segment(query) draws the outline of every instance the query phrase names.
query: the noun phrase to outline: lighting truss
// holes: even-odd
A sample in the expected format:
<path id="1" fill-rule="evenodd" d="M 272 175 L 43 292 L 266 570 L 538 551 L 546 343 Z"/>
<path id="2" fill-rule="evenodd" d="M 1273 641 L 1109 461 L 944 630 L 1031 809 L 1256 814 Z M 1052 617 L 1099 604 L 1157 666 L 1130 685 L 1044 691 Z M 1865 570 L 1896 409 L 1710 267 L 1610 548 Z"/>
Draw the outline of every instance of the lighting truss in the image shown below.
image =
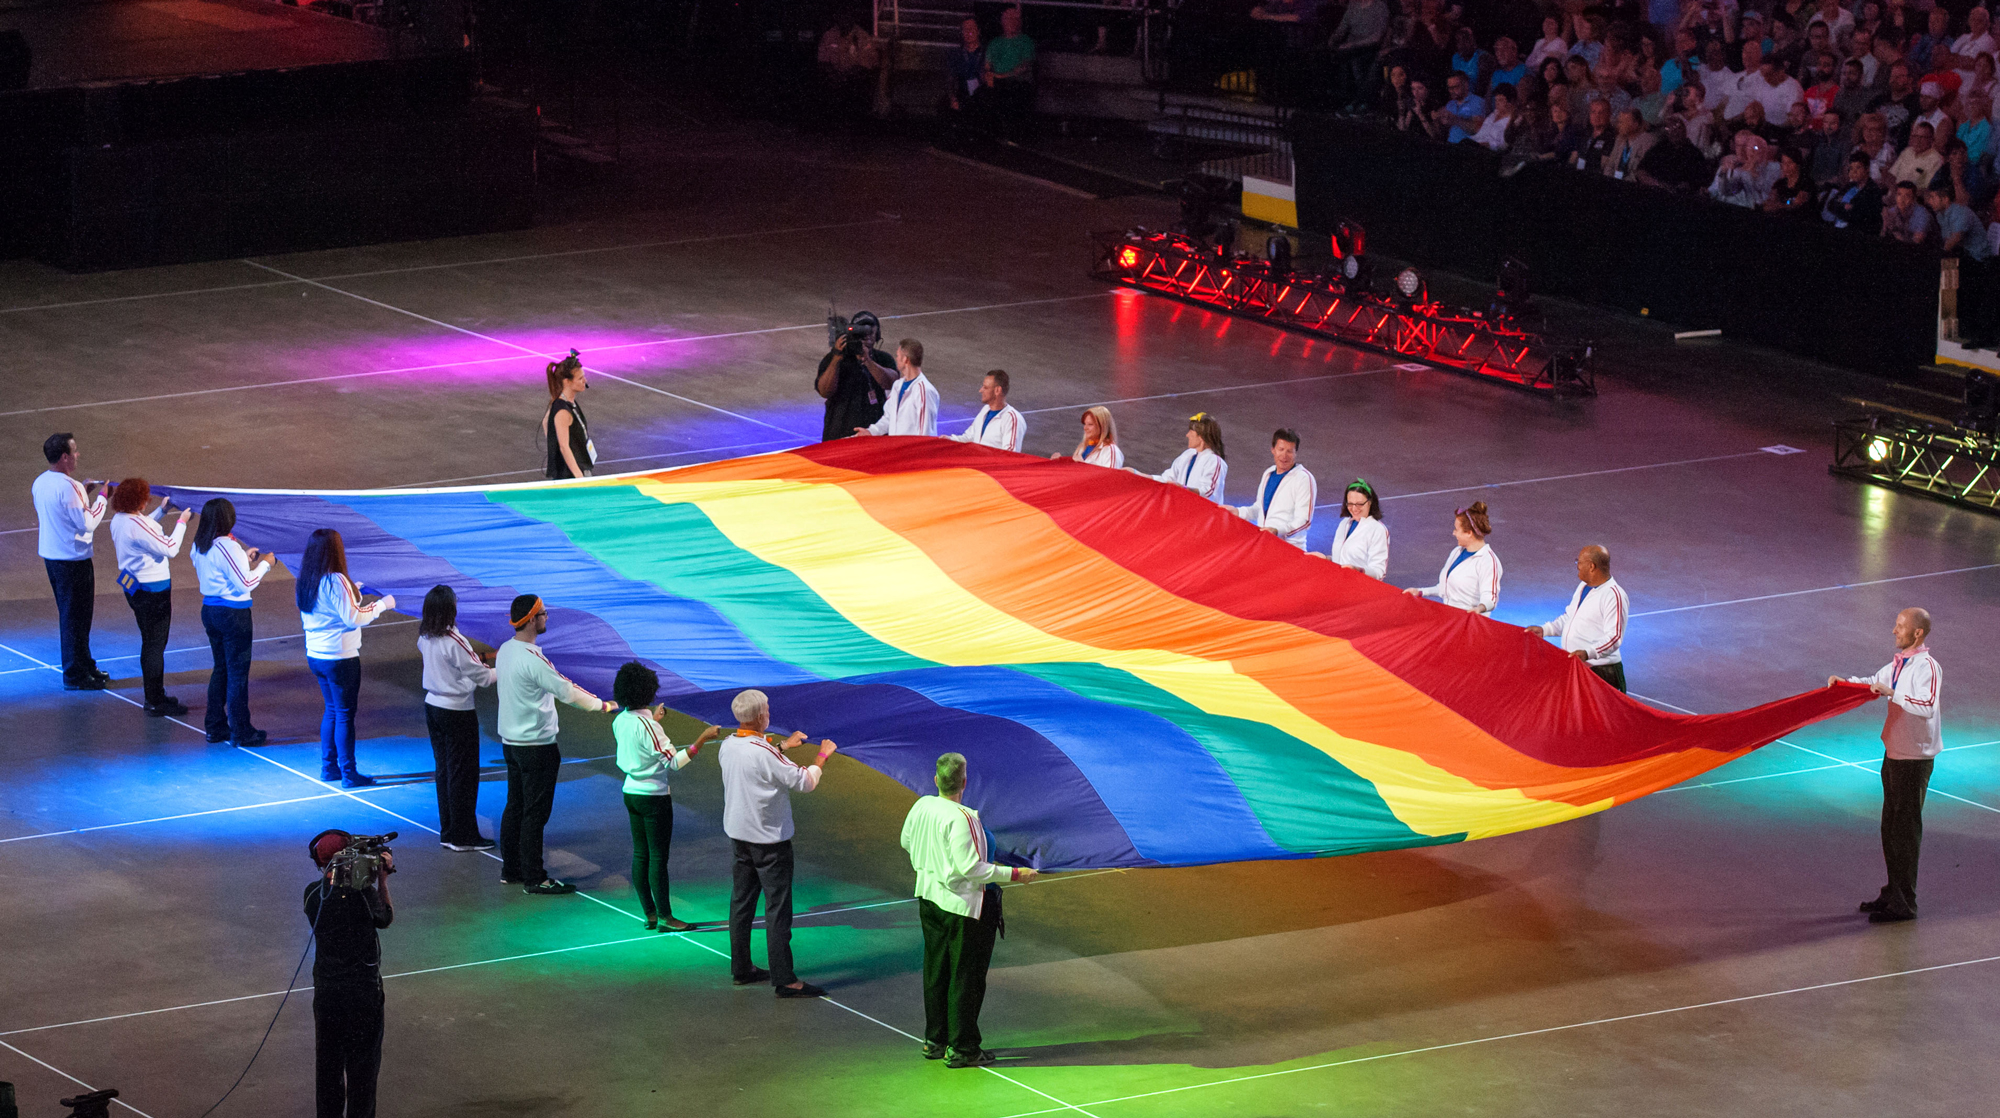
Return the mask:
<path id="1" fill-rule="evenodd" d="M 1431 301 L 1409 302 L 1350 287 L 1344 278 L 1273 269 L 1267 261 L 1229 257 L 1178 234 L 1135 232 L 1097 234 L 1096 277 L 1280 326 L 1470 374 L 1548 396 L 1595 395 L 1590 346 L 1519 329 L 1512 322 Z"/>
<path id="2" fill-rule="evenodd" d="M 1988 513 L 2000 512 L 2000 440 L 1960 427 L 1925 424 L 1882 413 L 1835 423 L 1835 454 L 1831 474 L 1931 497 Z"/>

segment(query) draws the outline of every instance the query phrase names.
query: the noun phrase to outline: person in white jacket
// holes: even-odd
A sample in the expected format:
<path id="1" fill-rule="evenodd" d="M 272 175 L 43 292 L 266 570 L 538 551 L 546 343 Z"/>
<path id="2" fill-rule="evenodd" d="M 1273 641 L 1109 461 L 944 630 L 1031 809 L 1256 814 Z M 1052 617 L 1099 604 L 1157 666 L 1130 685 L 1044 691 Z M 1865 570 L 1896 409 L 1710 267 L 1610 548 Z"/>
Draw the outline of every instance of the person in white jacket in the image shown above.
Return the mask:
<path id="1" fill-rule="evenodd" d="M 1301 550 L 1305 550 L 1317 497 L 1316 479 L 1307 469 L 1297 464 L 1298 434 L 1288 427 L 1274 431 L 1271 449 L 1274 464 L 1264 472 L 1253 494 L 1252 504 L 1235 508 L 1237 514 Z"/>
<path id="2" fill-rule="evenodd" d="M 247 682 L 254 636 L 251 595 L 272 566 L 271 557 L 254 547 L 246 548 L 232 536 L 237 519 L 233 504 L 225 498 L 214 498 L 203 504 L 191 556 L 203 601 L 201 616 L 215 663 L 208 686 L 204 723 L 209 744 L 230 742 L 242 748 L 263 745 L 269 737 L 250 723 Z"/>
<path id="3" fill-rule="evenodd" d="M 1883 807 L 1880 830 L 1888 882 L 1876 898 L 1859 905 L 1873 923 L 1893 923 L 1917 918 L 1916 888 L 1922 833 L 1921 811 L 1937 756 L 1942 749 L 1941 700 L 1942 669 L 1926 645 L 1933 626 L 1930 614 L 1920 607 L 1899 611 L 1891 632 L 1897 650 L 1892 660 L 1870 677 L 1851 677 L 1845 682 L 1868 685 L 1875 695 L 1890 700 L 1881 737 L 1886 751 L 1882 765 Z M 1828 687 L 1842 683 L 1838 676 L 1829 676 Z"/>
<path id="4" fill-rule="evenodd" d="M 1622 642 L 1629 613 L 1629 598 L 1611 574 L 1608 550 L 1599 544 L 1582 548 L 1577 559 L 1578 584 L 1563 614 L 1543 625 L 1527 627 L 1526 631 L 1538 636 L 1559 638 L 1563 650 L 1586 664 L 1597 675 L 1622 693 L 1628 690 L 1622 665 Z"/>
<path id="5" fill-rule="evenodd" d="M 887 390 L 888 400 L 883 416 L 870 426 L 853 428 L 855 436 L 911 435 L 920 436 L 937 436 L 939 393 L 922 371 L 923 349 L 921 342 L 915 339 L 904 339 L 898 345 L 895 359 L 901 378 Z"/>
<path id="6" fill-rule="evenodd" d="M 48 437 L 42 445 L 48 467 L 30 486 L 38 526 L 38 555 L 43 559 L 57 608 L 63 678 L 65 690 L 103 690 L 111 678 L 98 668 L 90 652 L 89 636 L 95 604 L 93 537 L 108 510 L 102 482 L 77 480 L 78 450 L 73 433 L 61 432 Z"/>
<path id="7" fill-rule="evenodd" d="M 687 748 L 676 748 L 661 723 L 666 708 L 654 705 L 659 686 L 658 674 L 635 659 L 620 666 L 613 683 L 613 699 L 622 709 L 612 722 L 617 762 L 625 777 L 622 789 L 633 846 L 630 876 L 644 914 L 648 931 L 681 932 L 692 930 L 695 925 L 676 919 L 671 910 L 668 865 L 673 827 L 672 774 L 682 769 L 722 732 L 718 726 L 706 726 Z"/>
<path id="8" fill-rule="evenodd" d="M 417 641 L 423 665 L 424 714 L 433 751 L 441 846 L 458 852 L 491 850 L 496 843 L 480 834 L 476 816 L 479 779 L 480 730 L 474 699 L 476 689 L 496 683 L 492 652 L 481 655 L 456 626 L 457 596 L 452 587 L 439 583 L 424 597 Z"/>
<path id="9" fill-rule="evenodd" d="M 145 510 L 151 496 L 148 481 L 136 477 L 123 480 L 112 491 L 111 505 L 113 512 L 109 531 L 114 544 L 119 572 L 118 582 L 134 615 L 141 637 L 140 663 L 145 695 L 144 712 L 153 718 L 188 714 L 188 707 L 163 690 L 164 654 L 171 626 L 171 573 L 168 561 L 180 553 L 191 511 L 182 509 L 170 534 L 158 523 L 171 506 L 165 498 L 149 513 Z"/>
<path id="10" fill-rule="evenodd" d="M 984 1049 L 978 1022 L 1000 917 L 996 885 L 1001 882 L 1028 882 L 1039 876 L 1034 869 L 995 865 L 978 812 L 965 806 L 966 758 L 955 751 L 938 757 L 935 779 L 938 795 L 919 798 L 906 816 L 900 839 L 915 872 L 915 888 L 924 940 L 923 964 L 925 1025 L 922 1054 L 928 1059 L 948 1058 L 947 1067 L 985 1066 L 994 1062 L 994 1054 Z"/>
<path id="11" fill-rule="evenodd" d="M 1383 521 L 1379 496 L 1364 479 L 1358 478 L 1348 485 L 1343 495 L 1343 515 L 1336 526 L 1327 557 L 1339 565 L 1358 570 L 1377 580 L 1385 579 L 1389 549 L 1389 533 Z"/>
<path id="12" fill-rule="evenodd" d="M 1068 457 L 1077 462 L 1114 469 L 1123 468 L 1125 461 L 1122 449 L 1117 442 L 1115 422 L 1107 407 L 1098 405 L 1087 408 L 1081 416 L 1082 436 L 1077 447 Z M 1051 454 L 1050 459 L 1061 459 L 1063 455 Z"/>
<path id="13" fill-rule="evenodd" d="M 1003 370 L 996 369 L 989 372 L 983 377 L 979 395 L 982 407 L 963 433 L 950 437 L 955 441 L 972 443 L 1015 452 L 1022 451 L 1025 437 L 1025 420 L 1021 413 L 1007 402 L 1010 382 L 1009 375 Z"/>
<path id="14" fill-rule="evenodd" d="M 329 782 L 338 779 L 348 788 L 372 786 L 376 780 L 359 772 L 355 760 L 355 727 L 360 679 L 361 628 L 395 606 L 393 595 L 364 603 L 361 593 L 348 576 L 344 542 L 338 531 L 321 527 L 310 535 L 296 576 L 295 595 L 301 618 L 307 662 L 324 696 L 320 731 L 322 762 L 320 780 Z"/>
<path id="15" fill-rule="evenodd" d="M 524 893 L 556 896 L 575 892 L 575 885 L 548 876 L 543 856 L 545 827 L 551 814 L 561 759 L 556 739 L 559 727 L 555 705 L 558 699 L 578 708 L 609 713 L 616 705 L 599 699 L 558 672 L 535 642 L 547 630 L 547 609 L 538 595 L 518 595 L 510 606 L 510 622 L 515 634 L 496 651 L 498 727 L 507 769 L 507 796 L 500 823 L 501 881 L 507 884 L 522 884 Z"/>
<path id="16" fill-rule="evenodd" d="M 1445 561 L 1437 583 L 1430 587 L 1408 588 L 1405 592 L 1412 595 L 1439 597 L 1446 605 L 1476 613 L 1490 614 L 1497 604 L 1503 570 L 1500 561 L 1486 540 L 1491 531 L 1487 505 L 1476 501 L 1471 507 L 1455 511 L 1453 534 L 1457 545 Z"/>
<path id="17" fill-rule="evenodd" d="M 1225 504 L 1226 479 L 1228 470 L 1219 422 L 1205 411 L 1189 418 L 1187 430 L 1187 447 L 1161 475 L 1150 475 L 1155 480 L 1187 488 L 1220 505 Z"/>

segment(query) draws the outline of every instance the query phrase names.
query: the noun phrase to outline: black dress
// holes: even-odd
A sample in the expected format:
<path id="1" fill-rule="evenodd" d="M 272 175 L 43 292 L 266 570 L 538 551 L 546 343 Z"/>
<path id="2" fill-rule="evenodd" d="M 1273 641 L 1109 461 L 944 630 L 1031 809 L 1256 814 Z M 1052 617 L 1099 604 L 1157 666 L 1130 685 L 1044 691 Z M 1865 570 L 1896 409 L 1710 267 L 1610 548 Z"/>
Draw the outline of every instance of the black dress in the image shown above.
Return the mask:
<path id="1" fill-rule="evenodd" d="M 568 437 L 571 454 L 581 469 L 587 472 L 593 469 L 594 465 L 585 417 L 576 403 L 558 398 L 551 402 L 544 419 L 546 451 L 545 478 L 562 479 L 573 477 L 560 449 L 554 417 L 559 410 L 568 411 L 573 418 Z"/>

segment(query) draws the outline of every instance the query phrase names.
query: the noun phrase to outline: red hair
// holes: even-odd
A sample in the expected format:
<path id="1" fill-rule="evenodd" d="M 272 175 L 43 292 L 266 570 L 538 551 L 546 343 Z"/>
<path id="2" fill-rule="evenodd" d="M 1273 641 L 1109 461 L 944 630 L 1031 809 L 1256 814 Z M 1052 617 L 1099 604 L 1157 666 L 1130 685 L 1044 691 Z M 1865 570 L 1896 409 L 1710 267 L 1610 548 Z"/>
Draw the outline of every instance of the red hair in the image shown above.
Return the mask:
<path id="1" fill-rule="evenodd" d="M 110 502 L 114 513 L 138 513 L 143 511 L 150 498 L 150 489 L 146 479 L 135 477 L 126 479 L 118 483 L 112 493 Z"/>

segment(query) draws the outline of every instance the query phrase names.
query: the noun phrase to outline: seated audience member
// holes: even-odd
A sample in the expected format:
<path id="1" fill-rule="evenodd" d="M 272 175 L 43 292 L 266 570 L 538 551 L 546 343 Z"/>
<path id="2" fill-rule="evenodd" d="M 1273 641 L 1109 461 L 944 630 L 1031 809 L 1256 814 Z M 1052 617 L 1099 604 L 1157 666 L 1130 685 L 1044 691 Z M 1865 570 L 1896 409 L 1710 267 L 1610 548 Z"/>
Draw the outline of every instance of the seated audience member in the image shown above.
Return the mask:
<path id="1" fill-rule="evenodd" d="M 1494 60 L 1486 51 L 1479 49 L 1474 31 L 1470 26 L 1461 25 L 1454 31 L 1454 52 L 1450 60 L 1451 71 L 1466 76 L 1471 92 L 1487 97 Z"/>
<path id="2" fill-rule="evenodd" d="M 1922 110 L 1921 101 L 1910 65 L 1906 63 L 1897 63 L 1890 67 L 1887 88 L 1879 91 L 1867 86 L 1872 96 L 1866 111 L 1881 115 L 1888 132 L 1889 139 L 1900 146 L 1907 142 L 1908 128 Z"/>
<path id="3" fill-rule="evenodd" d="M 1905 181 L 1897 184 L 1893 197 L 1893 204 L 1886 207 L 1882 215 L 1881 235 L 1906 243 L 1921 244 L 1933 239 L 1935 228 L 1934 216 L 1918 199 L 1918 188 L 1914 182 Z"/>
<path id="4" fill-rule="evenodd" d="M 1816 186 L 1806 171 L 1800 155 L 1795 150 L 1781 149 L 1779 159 L 1780 175 L 1772 190 L 1772 195 L 1761 207 L 1768 212 L 1804 215 L 1814 212 L 1816 200 Z"/>
<path id="5" fill-rule="evenodd" d="M 1949 186 L 1933 186 L 1927 193 L 1927 201 L 1935 217 L 1937 242 L 1940 253 L 1947 255 L 1957 255 L 1976 264 L 1983 264 L 1992 258 L 1993 251 L 1985 235 L 1984 225 L 1971 208 L 1954 199 Z"/>
<path id="6" fill-rule="evenodd" d="M 1612 113 L 1609 104 L 1601 100 L 1591 102 L 1588 111 L 1588 127 L 1579 147 L 1574 165 L 1577 170 L 1595 174 L 1602 174 L 1605 161 L 1617 140 L 1617 134 L 1612 125 Z"/>
<path id="7" fill-rule="evenodd" d="M 1520 107 L 1509 124 L 1502 156 L 1502 175 L 1512 174 L 1528 163 L 1545 161 L 1553 158 L 1553 148 L 1559 132 L 1550 117 L 1548 106 L 1527 102 Z"/>
<path id="8" fill-rule="evenodd" d="M 1588 63 L 1579 57 L 1572 57 L 1565 62 L 1565 75 L 1563 84 L 1566 88 L 1572 116 L 1580 119 L 1586 116 L 1589 102 L 1595 98 L 1596 82 Z"/>
<path id="9" fill-rule="evenodd" d="M 1578 13 L 1573 16 L 1573 26 L 1575 41 L 1570 50 L 1570 57 L 1582 59 L 1594 69 L 1604 54 L 1605 46 L 1602 37 L 1605 26 L 1600 16 Z"/>
<path id="10" fill-rule="evenodd" d="M 1936 62 L 1941 67 L 1950 65 L 1950 46 L 1954 39 L 1949 30 L 1952 16 L 1949 9 L 1939 6 L 1929 11 L 1925 31 L 1910 37 L 1907 53 L 1911 64 L 1919 73 L 1928 73 Z"/>
<path id="11" fill-rule="evenodd" d="M 1851 148 L 1842 138 L 1840 116 L 1830 111 L 1815 118 L 1816 142 L 1812 148 L 1808 171 L 1817 183 L 1832 184 L 1843 180 Z"/>
<path id="12" fill-rule="evenodd" d="M 1387 67 L 1385 79 L 1375 97 L 1374 110 L 1381 116 L 1398 121 L 1397 128 L 1408 130 L 1399 120 L 1400 115 L 1405 111 L 1411 100 L 1411 75 L 1408 67 L 1401 63 L 1394 63 Z"/>
<path id="13" fill-rule="evenodd" d="M 1913 119 L 1911 127 L 1920 122 L 1930 126 L 1934 136 L 1954 134 L 1956 127 L 1956 120 L 1943 104 L 1947 95 L 1945 87 L 1941 82 L 1926 79 L 1919 89 L 1919 111 Z"/>
<path id="14" fill-rule="evenodd" d="M 982 34 L 977 19 L 967 18 L 961 22 L 961 45 L 949 49 L 946 56 L 947 88 L 947 106 L 953 114 L 962 114 L 972 111 L 977 102 L 977 95 L 983 87 L 982 79 L 985 63 L 985 51 Z"/>
<path id="15" fill-rule="evenodd" d="M 1635 177 L 1639 163 L 1657 142 L 1658 137 L 1646 131 L 1642 117 L 1638 110 L 1629 108 L 1617 115 L 1614 144 L 1606 154 L 1600 173 L 1621 181 Z"/>
<path id="16" fill-rule="evenodd" d="M 1662 88 L 1669 93 L 1675 92 L 1687 82 L 1696 78 L 1699 68 L 1698 55 L 1699 45 L 1693 33 L 1684 27 L 1673 32 L 1673 55 L 1660 66 Z"/>
<path id="17" fill-rule="evenodd" d="M 1446 131 L 1445 142 L 1456 143 L 1469 141 L 1482 124 L 1488 110 L 1485 100 L 1471 92 L 1470 84 L 1463 74 L 1455 72 L 1447 78 L 1447 88 L 1450 99 L 1432 115 L 1436 125 Z"/>
<path id="18" fill-rule="evenodd" d="M 1002 35 L 987 45 L 982 83 L 994 100 L 995 111 L 1005 123 L 1017 126 L 1033 114 L 1036 45 L 1034 40 L 1022 32 L 1022 13 L 1020 7 L 1009 7 L 1001 13 Z"/>
<path id="19" fill-rule="evenodd" d="M 1705 89 L 1700 80 L 1691 80 L 1678 91 L 1679 105 L 1670 109 L 1665 117 L 1681 120 L 1687 140 L 1699 150 L 1705 159 L 1716 159 L 1722 152 L 1716 133 L 1714 115 L 1703 107 Z"/>
<path id="20" fill-rule="evenodd" d="M 1648 128 L 1658 125 L 1675 99 L 1673 95 L 1662 88 L 1660 73 L 1656 68 L 1647 65 L 1639 68 L 1637 75 L 1641 93 L 1629 106 L 1639 111 Z"/>
<path id="21" fill-rule="evenodd" d="M 1742 116 L 1746 106 L 1752 102 L 1763 103 L 1755 94 L 1762 88 L 1760 81 L 1763 62 L 1761 48 L 1755 41 L 1746 41 L 1742 47 L 1742 68 L 1733 82 L 1724 85 L 1720 105 L 1714 104 L 1715 89 L 1711 88 L 1711 107 L 1720 108 L 1723 120 L 1733 120 Z"/>
<path id="22" fill-rule="evenodd" d="M 1961 85 L 1960 96 L 1962 100 L 1972 93 L 1986 94 L 1990 102 L 1996 90 L 1995 59 L 1993 54 L 1983 53 L 1975 58 L 1970 77 L 1965 79 Z"/>
<path id="23" fill-rule="evenodd" d="M 1969 60 L 1981 53 L 1994 53 L 1998 48 L 1991 32 L 1991 14 L 1984 6 L 1974 6 L 1966 14 L 1967 32 L 1952 43 L 1953 56 L 1961 60 Z"/>
<path id="24" fill-rule="evenodd" d="M 1909 145 L 1888 168 L 1887 177 L 1898 184 L 1907 181 L 1925 187 L 1943 164 L 1943 154 L 1934 146 L 1931 126 L 1920 121 L 1912 125 Z"/>
<path id="25" fill-rule="evenodd" d="M 1774 124 L 1766 117 L 1764 107 L 1761 102 L 1753 100 L 1747 103 L 1741 116 L 1724 124 L 1733 139 L 1736 132 L 1750 132 L 1774 147 L 1784 139 L 1784 128 Z"/>
<path id="26" fill-rule="evenodd" d="M 1508 127 L 1512 124 L 1516 111 L 1516 91 L 1514 86 L 1503 84 L 1493 88 L 1491 109 L 1473 136 L 1474 142 L 1497 152 L 1505 148 Z"/>
<path id="27" fill-rule="evenodd" d="M 1660 140 L 1641 157 L 1635 174 L 1636 180 L 1647 185 L 1683 193 L 1693 193 L 1709 183 L 1711 176 L 1707 161 L 1703 154 L 1688 138 L 1685 124 L 1681 119 L 1669 117 L 1663 124 Z"/>
<path id="28" fill-rule="evenodd" d="M 1441 141 L 1447 133 L 1437 123 L 1428 83 L 1420 79 L 1412 78 L 1409 83 L 1408 100 L 1400 104 L 1395 121 L 1398 130 L 1424 135 Z"/>
<path id="29" fill-rule="evenodd" d="M 1945 164 L 1933 178 L 1932 185 L 1949 184 L 1954 199 L 1977 211 L 1987 209 L 1995 195 L 1995 178 L 1989 164 L 1972 164 L 1963 141 L 1954 140 L 1946 149 Z"/>
<path id="30" fill-rule="evenodd" d="M 1844 121 L 1852 123 L 1886 95 L 1882 92 L 1862 83 L 1862 68 L 1858 60 L 1848 60 L 1841 68 L 1838 85 L 1830 108 Z M 1905 82 L 1908 77 L 1908 69 L 1904 67 L 1903 71 Z"/>
<path id="31" fill-rule="evenodd" d="M 1563 20 L 1552 14 L 1541 19 L 1541 36 L 1531 48 L 1527 61 L 1532 66 L 1538 66 L 1544 61 L 1550 59 L 1562 60 L 1568 56 L 1571 45 L 1563 32 Z"/>
<path id="32" fill-rule="evenodd" d="M 1992 110 L 1992 98 L 1985 93 L 1973 92 L 1966 99 L 1967 116 L 1965 120 L 1956 127 L 1955 138 L 1966 147 L 1969 159 L 1975 164 L 1984 165 L 1990 163 L 1994 152 L 1992 123 L 1989 118 Z"/>
<path id="33" fill-rule="evenodd" d="M 1782 120 L 1793 104 L 1803 100 L 1804 92 L 1798 80 L 1786 73 L 1782 61 L 1776 57 L 1763 57 L 1757 71 L 1745 73 L 1738 86 L 1745 95 L 1763 105 L 1767 120 Z M 1746 64 L 1749 52 L 1746 45 Z"/>
<path id="34" fill-rule="evenodd" d="M 1549 107 L 1549 137 L 1547 149 L 1549 158 L 1560 165 L 1576 168 L 1581 167 L 1586 158 L 1582 153 L 1590 138 L 1587 128 L 1573 117 L 1567 103 L 1551 99 Z"/>
<path id="35" fill-rule="evenodd" d="M 1810 81 L 1800 80 L 1804 88 L 1800 99 L 1807 105 L 1809 115 L 1814 116 L 1831 111 L 1841 91 L 1843 68 L 1831 52 L 1823 52 L 1813 56 L 1813 68 L 1809 73 Z M 1855 66 L 1858 74 L 1860 65 L 1855 61 Z"/>
<path id="36" fill-rule="evenodd" d="M 1502 35 L 1494 40 L 1493 53 L 1494 66 L 1489 77 L 1489 88 L 1503 84 L 1513 85 L 1518 89 L 1530 73 L 1530 66 L 1520 55 L 1518 44 L 1511 36 Z"/>
<path id="37" fill-rule="evenodd" d="M 1840 0 L 1818 0 L 1815 12 L 1810 18 L 1825 22 L 1833 38 L 1837 41 L 1854 27 L 1853 15 L 1841 5 Z"/>
<path id="38" fill-rule="evenodd" d="M 1739 133 L 1738 150 L 1724 157 L 1709 188 L 1709 195 L 1717 201 L 1752 209 L 1760 207 L 1769 200 L 1780 175 L 1780 168 L 1771 160 L 1770 145 L 1760 138 L 1746 131 Z"/>
<path id="39" fill-rule="evenodd" d="M 1893 189 L 1894 181 L 1888 174 L 1890 165 L 1894 163 L 1901 151 L 1889 136 L 1885 120 L 1881 114 L 1872 112 L 1861 117 L 1857 123 L 1857 139 L 1853 152 L 1869 157 L 1871 178 L 1886 192 Z"/>
<path id="40" fill-rule="evenodd" d="M 1864 85 L 1877 86 L 1886 81 L 1881 60 L 1876 51 L 1877 40 L 1871 31 L 1858 27 L 1849 41 L 1849 47 L 1843 58 L 1852 58 L 1862 63 Z"/>
<path id="41" fill-rule="evenodd" d="M 1704 108 L 1712 111 L 1725 108 L 1730 94 L 1735 90 L 1741 74 L 1729 66 L 1724 44 L 1718 39 L 1709 42 L 1704 46 L 1703 63 L 1700 76 L 1705 91 Z"/>
<path id="42" fill-rule="evenodd" d="M 1822 219 L 1837 228 L 1873 232 L 1881 229 L 1881 213 L 1883 206 L 1883 192 L 1870 176 L 1870 161 L 1865 154 L 1856 151 L 1848 159 L 1845 182 L 1828 191 L 1821 212 Z"/>
<path id="43" fill-rule="evenodd" d="M 1790 147 L 1808 160 L 1821 142 L 1822 135 L 1816 118 L 1811 115 L 1805 102 L 1800 102 L 1793 105 L 1784 119 L 1780 145 Z"/>

